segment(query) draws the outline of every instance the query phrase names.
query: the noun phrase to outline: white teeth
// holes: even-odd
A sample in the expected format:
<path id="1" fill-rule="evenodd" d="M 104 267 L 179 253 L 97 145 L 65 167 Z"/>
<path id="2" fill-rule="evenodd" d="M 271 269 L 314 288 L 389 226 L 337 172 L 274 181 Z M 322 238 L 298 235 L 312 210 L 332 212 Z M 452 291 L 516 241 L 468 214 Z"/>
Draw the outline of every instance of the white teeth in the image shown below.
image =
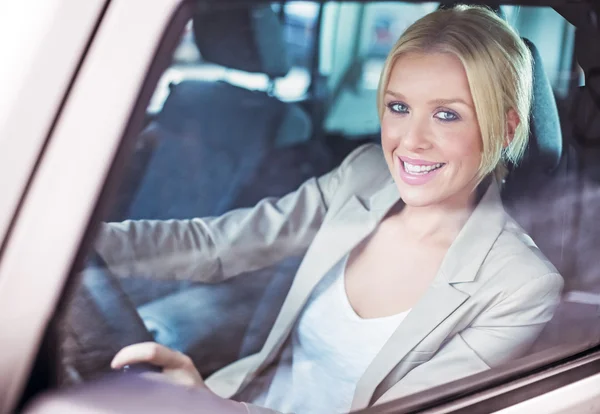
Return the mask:
<path id="1" fill-rule="evenodd" d="M 440 163 L 432 165 L 416 165 L 410 164 L 406 162 L 403 162 L 403 165 L 406 171 L 412 174 L 425 174 L 430 172 L 443 166 L 445 164 L 441 163 Z"/>

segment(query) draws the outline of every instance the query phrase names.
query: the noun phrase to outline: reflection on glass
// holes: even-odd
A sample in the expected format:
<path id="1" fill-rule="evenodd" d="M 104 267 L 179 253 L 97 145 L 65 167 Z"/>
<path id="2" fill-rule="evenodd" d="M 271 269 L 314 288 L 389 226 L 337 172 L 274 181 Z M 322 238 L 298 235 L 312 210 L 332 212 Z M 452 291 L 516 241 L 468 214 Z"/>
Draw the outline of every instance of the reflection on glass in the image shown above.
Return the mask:
<path id="1" fill-rule="evenodd" d="M 498 55 L 482 74 L 504 65 L 503 101 L 494 108 L 486 94 L 497 79 L 473 80 L 475 70 L 450 53 L 400 54 L 385 73 L 387 58 L 400 35 L 415 22 L 437 10 L 440 4 L 391 2 L 325 4 L 321 32 L 316 29 L 322 6 L 313 2 L 288 2 L 212 15 L 213 29 L 226 28 L 233 36 L 225 48 L 223 37 L 206 35 L 207 43 L 196 42 L 197 15 L 185 28 L 171 65 L 162 77 L 148 110 L 150 120 L 142 133 L 110 218 L 103 224 L 94 248 L 105 262 L 104 273 L 83 274 L 108 283 L 104 294 L 84 282 L 70 309 L 90 308 L 85 318 L 106 320 L 101 340 L 70 310 L 64 351 L 65 384 L 90 379 L 132 362 L 130 352 L 147 352 L 180 358 L 171 349 L 190 356 L 182 375 L 194 385 L 207 386 L 221 396 L 282 412 L 343 412 L 393 400 L 476 373 L 502 368 L 504 364 L 567 343 L 600 340 L 593 314 L 600 303 L 592 256 L 594 210 L 581 207 L 598 202 L 595 169 L 584 179 L 571 169 L 568 141 L 576 139 L 592 147 L 592 119 L 598 119 L 590 92 L 566 89 L 568 97 L 585 108 L 572 118 L 556 70 L 573 77 L 583 70 L 563 66 L 573 58 L 572 37 L 565 20 L 549 8 L 501 7 L 509 24 L 531 42 L 526 45 L 497 17 L 485 16 L 503 28 L 494 34 L 510 37 L 519 48 L 508 61 Z M 113 360 L 119 348 L 150 338 L 163 346 L 124 351 Z M 328 72 L 313 78 L 317 51 L 326 55 Z M 559 23 L 565 30 L 553 35 L 562 41 L 539 40 L 542 33 Z M 246 21 L 268 18 L 269 25 L 233 25 L 233 15 Z M 569 120 L 578 130 L 576 136 L 562 137 Z M 531 53 L 534 64 L 533 88 L 527 58 Z"/>

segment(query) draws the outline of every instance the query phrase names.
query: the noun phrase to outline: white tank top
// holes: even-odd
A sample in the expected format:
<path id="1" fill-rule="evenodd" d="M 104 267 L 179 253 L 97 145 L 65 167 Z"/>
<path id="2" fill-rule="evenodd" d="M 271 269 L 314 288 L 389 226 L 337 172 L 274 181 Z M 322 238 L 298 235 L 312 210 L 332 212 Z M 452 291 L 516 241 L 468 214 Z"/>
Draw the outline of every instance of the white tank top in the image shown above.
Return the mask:
<path id="1" fill-rule="evenodd" d="M 330 413 L 345 413 L 349 411 L 357 383 L 373 359 L 406 316 L 410 310 L 394 315 L 380 318 L 364 319 L 358 316 L 350 304 L 346 293 L 344 273 L 348 257 L 346 256 L 326 274 L 311 296 L 293 331 L 291 339 L 280 360 L 268 389 L 259 390 L 258 398 L 253 399 L 252 403 L 286 413 L 303 414 Z"/>

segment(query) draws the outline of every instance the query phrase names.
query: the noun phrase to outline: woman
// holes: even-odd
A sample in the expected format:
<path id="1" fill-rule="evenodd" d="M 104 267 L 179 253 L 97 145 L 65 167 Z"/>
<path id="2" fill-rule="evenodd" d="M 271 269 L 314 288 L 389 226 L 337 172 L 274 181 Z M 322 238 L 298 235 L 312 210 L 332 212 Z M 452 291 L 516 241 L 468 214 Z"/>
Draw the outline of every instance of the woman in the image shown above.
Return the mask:
<path id="1" fill-rule="evenodd" d="M 353 151 L 337 169 L 324 176 L 307 181 L 298 190 L 278 200 L 266 199 L 253 208 L 233 211 L 221 217 L 167 222 L 139 221 L 104 226 L 98 248 L 115 273 L 218 281 L 273 264 L 285 257 L 307 251 L 289 293 L 262 350 L 215 373 L 204 382 L 188 357 L 154 343 L 135 344 L 120 351 L 113 360 L 114 369 L 137 362 L 150 362 L 163 368 L 163 373 L 174 382 L 212 390 L 219 398 L 234 399 L 226 404 L 241 412 L 343 412 L 377 404 L 494 367 L 524 354 L 553 313 L 562 287 L 562 278 L 518 225 L 502 210 L 498 185 L 505 172 L 504 162 L 518 162 L 527 143 L 532 81 L 531 57 L 526 46 L 505 22 L 485 8 L 462 6 L 429 14 L 409 27 L 392 49 L 384 68 L 378 92 L 378 106 L 381 122 L 382 148 L 370 144 Z"/>

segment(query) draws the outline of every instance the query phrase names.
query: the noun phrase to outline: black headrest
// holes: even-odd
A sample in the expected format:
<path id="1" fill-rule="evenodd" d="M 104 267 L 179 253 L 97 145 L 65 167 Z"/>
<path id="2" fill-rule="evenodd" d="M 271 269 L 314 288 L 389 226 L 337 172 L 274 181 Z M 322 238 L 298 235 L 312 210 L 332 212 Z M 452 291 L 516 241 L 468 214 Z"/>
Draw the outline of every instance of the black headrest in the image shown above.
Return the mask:
<path id="1" fill-rule="evenodd" d="M 290 63 L 284 41 L 283 28 L 278 16 L 269 5 L 248 7 L 241 7 L 196 12 L 193 23 L 195 39 L 199 50 L 204 60 L 215 63 L 228 68 L 249 72 L 264 73 L 273 78 L 286 76 L 290 69 Z"/>
<path id="2" fill-rule="evenodd" d="M 533 60 L 533 99 L 530 117 L 530 131 L 529 144 L 523 160 L 524 164 L 535 164 L 535 169 L 550 171 L 557 167 L 561 159 L 563 142 L 559 115 L 552 87 L 544 69 L 540 54 L 534 44 L 527 39 L 522 39 L 530 49 Z"/>
<path id="3" fill-rule="evenodd" d="M 579 64 L 585 75 L 584 86 L 581 86 L 576 90 L 572 100 L 572 105 L 569 112 L 569 117 L 573 124 L 573 137 L 583 146 L 587 148 L 593 147 L 598 148 L 600 145 L 600 43 L 598 43 L 595 28 L 580 24 L 577 28 L 575 36 L 575 55 Z"/>
<path id="4" fill-rule="evenodd" d="M 533 58 L 533 100 L 530 117 L 530 130 L 529 143 L 520 166 L 525 166 L 529 169 L 534 169 L 540 171 L 550 171 L 557 167 L 562 155 L 562 135 L 557 107 L 552 88 L 544 69 L 540 54 L 534 44 L 524 37 L 523 40 L 530 50 Z M 483 4 L 495 11 L 498 16 L 506 21 L 506 16 L 498 4 L 487 2 L 471 1 L 467 4 Z M 441 2 L 439 8 L 444 9 L 451 8 L 464 2 L 450 0 Z"/>

